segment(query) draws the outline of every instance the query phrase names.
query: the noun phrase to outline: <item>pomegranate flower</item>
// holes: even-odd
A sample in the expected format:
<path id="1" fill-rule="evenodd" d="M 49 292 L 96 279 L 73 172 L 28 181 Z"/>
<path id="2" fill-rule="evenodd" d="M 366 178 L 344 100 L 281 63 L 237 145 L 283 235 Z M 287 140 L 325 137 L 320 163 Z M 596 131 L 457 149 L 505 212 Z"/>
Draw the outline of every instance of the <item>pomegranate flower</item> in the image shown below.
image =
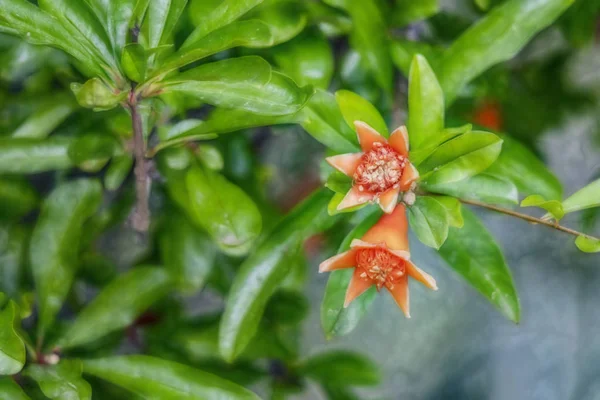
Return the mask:
<path id="1" fill-rule="evenodd" d="M 417 169 L 411 164 L 408 158 L 409 148 L 408 132 L 404 125 L 393 132 L 388 140 L 367 124 L 361 121 L 354 122 L 362 152 L 345 154 L 333 156 L 326 159 L 329 164 L 341 172 L 353 179 L 353 186 L 336 209 L 341 210 L 349 208 L 368 202 L 377 202 L 385 213 L 391 213 L 397 203 L 400 192 L 407 192 L 419 176 Z"/>
<path id="2" fill-rule="evenodd" d="M 348 306 L 352 301 L 374 284 L 379 292 L 384 286 L 391 294 L 408 319 L 410 318 L 409 301 L 408 276 L 410 276 L 431 289 L 438 290 L 435 279 L 414 265 L 410 260 L 410 255 L 408 243 L 408 230 L 405 207 L 400 203 L 391 214 L 385 214 L 360 240 L 356 239 L 352 241 L 350 250 L 330 258 L 320 264 L 319 273 L 348 268 L 355 268 L 353 275 L 346 293 L 344 307 Z"/>

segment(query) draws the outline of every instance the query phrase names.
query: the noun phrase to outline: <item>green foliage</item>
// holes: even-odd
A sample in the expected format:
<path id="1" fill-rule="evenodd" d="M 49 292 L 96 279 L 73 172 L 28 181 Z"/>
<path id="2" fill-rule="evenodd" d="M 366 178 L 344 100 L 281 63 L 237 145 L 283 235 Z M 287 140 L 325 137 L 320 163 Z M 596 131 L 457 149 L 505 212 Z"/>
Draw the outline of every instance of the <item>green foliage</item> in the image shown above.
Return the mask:
<path id="1" fill-rule="evenodd" d="M 438 249 L 443 245 L 447 238 L 450 222 L 450 217 L 445 207 L 433 197 L 421 196 L 416 199 L 416 203 L 409 208 L 409 221 L 411 227 L 421 242 L 430 247 Z"/>
<path id="2" fill-rule="evenodd" d="M 92 396 L 92 390 L 90 385 L 82 377 L 82 362 L 75 360 L 64 360 L 58 364 L 45 366 L 39 365 L 33 365 L 27 368 L 25 375 L 36 381 L 44 395 L 50 399 L 55 400 L 67 399 L 86 400 L 90 400 Z"/>
<path id="3" fill-rule="evenodd" d="M 2 328 L 0 331 L 0 375 L 13 375 L 21 371 L 25 363 L 25 349 L 23 341 L 18 332 L 20 321 L 19 311 L 15 302 L 11 300 L 7 302 L 4 294 L 0 293 L 0 300 L 3 304 L 0 310 L 0 321 Z"/>

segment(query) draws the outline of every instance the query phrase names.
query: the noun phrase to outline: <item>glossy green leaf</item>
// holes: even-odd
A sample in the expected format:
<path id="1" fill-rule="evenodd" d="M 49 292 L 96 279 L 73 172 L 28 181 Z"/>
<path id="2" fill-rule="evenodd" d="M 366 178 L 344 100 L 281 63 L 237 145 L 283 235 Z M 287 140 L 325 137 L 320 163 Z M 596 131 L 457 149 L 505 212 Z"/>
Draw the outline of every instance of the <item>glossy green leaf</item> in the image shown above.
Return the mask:
<path id="1" fill-rule="evenodd" d="M 344 213 L 352 213 L 357 211 L 369 205 L 368 203 L 360 204 L 352 207 L 341 209 L 343 210 L 338 210 L 338 207 L 344 199 L 345 195 L 344 193 L 335 193 L 331 199 L 327 207 L 328 213 L 331 216 L 333 216 Z"/>
<path id="2" fill-rule="evenodd" d="M 556 221 L 560 220 L 565 214 L 563 206 L 561 202 L 557 200 L 546 200 L 543 196 L 537 195 L 530 195 L 521 201 L 521 207 L 539 207 L 549 212 Z"/>
<path id="3" fill-rule="evenodd" d="M 490 204 L 518 204 L 519 197 L 517 188 L 511 181 L 485 172 L 457 182 L 430 185 L 425 183 L 420 184 L 422 188 L 428 191 L 436 193 L 444 194 L 467 200 L 479 201 Z"/>
<path id="4" fill-rule="evenodd" d="M 519 322 L 520 316 L 520 308 L 518 296 L 514 285 L 511 273 L 505 261 L 501 250 L 490 234 L 479 220 L 471 211 L 463 209 L 464 224 L 463 228 L 451 228 L 445 244 L 440 248 L 439 253 L 449 266 L 492 303 L 502 314 L 515 323 Z"/>
<path id="5" fill-rule="evenodd" d="M 53 400 L 91 400 L 92 392 L 91 386 L 82 377 L 82 365 L 81 361 L 75 360 L 62 360 L 56 365 L 30 365 L 25 371 L 25 375 L 35 380 L 46 397 Z"/>
<path id="6" fill-rule="evenodd" d="M 392 59 L 395 65 L 404 75 L 408 77 L 410 73 L 410 68 L 415 56 L 419 54 L 423 56 L 434 70 L 443 54 L 444 47 L 436 46 L 424 42 L 414 41 L 403 39 L 395 38 L 391 43 L 390 48 Z"/>
<path id="7" fill-rule="evenodd" d="M 517 188 L 520 194 L 525 196 L 533 194 L 538 194 L 549 200 L 560 200 L 562 197 L 562 186 L 560 182 L 546 166 L 543 162 L 538 159 L 532 152 L 519 142 L 507 136 L 502 136 L 503 141 L 502 150 L 497 160 L 486 172 L 511 181 Z"/>
<path id="8" fill-rule="evenodd" d="M 216 249 L 209 236 L 192 225 L 186 217 L 177 212 L 167 213 L 159 238 L 159 246 L 164 266 L 172 275 L 179 289 L 185 293 L 194 293 L 203 287 L 216 261 Z"/>
<path id="9" fill-rule="evenodd" d="M 259 20 L 267 24 L 271 33 L 273 45 L 285 42 L 295 37 L 303 30 L 307 23 L 308 16 L 304 6 L 300 3 L 294 0 L 279 0 L 275 1 L 266 1 L 247 14 L 247 18 Z"/>
<path id="10" fill-rule="evenodd" d="M 298 368 L 299 373 L 307 377 L 311 378 L 328 385 L 352 386 L 367 386 L 378 385 L 381 380 L 380 373 L 376 365 L 369 359 L 357 353 L 341 350 L 337 350 L 318 354 L 307 359 L 301 362 Z"/>
<path id="11" fill-rule="evenodd" d="M 121 64 L 126 76 L 131 80 L 135 82 L 142 82 L 146 76 L 147 58 L 145 48 L 141 45 L 137 43 L 130 43 L 123 50 L 121 58 Z"/>
<path id="12" fill-rule="evenodd" d="M 0 220 L 4 221 L 13 220 L 17 220 L 26 215 L 36 208 L 39 203 L 39 198 L 38 194 L 32 185 L 28 181 L 21 177 L 0 177 Z"/>
<path id="13" fill-rule="evenodd" d="M 327 215 L 326 208 L 330 195 L 328 190 L 322 189 L 294 208 L 292 212 L 283 219 L 257 248 L 242 264 L 234 280 L 222 320 L 220 330 L 220 351 L 225 360 L 232 361 L 244 350 L 256 332 L 268 300 L 275 291 L 278 285 L 285 277 L 291 268 L 290 259 L 300 250 L 301 244 L 307 237 L 322 231 L 329 227 L 335 220 Z"/>
<path id="14" fill-rule="evenodd" d="M 0 375 L 14 375 L 21 371 L 25 363 L 26 356 L 25 351 L 25 346 L 18 332 L 20 328 L 20 316 L 18 308 L 14 301 L 10 300 L 5 304 L 6 300 L 4 294 L 0 293 Z"/>
<path id="15" fill-rule="evenodd" d="M 418 196 L 414 204 L 409 209 L 409 220 L 410 226 L 421 242 L 430 247 L 438 249 L 442 246 L 448 237 L 449 223 L 449 217 L 445 207 L 433 197 L 423 196 Z"/>
<path id="16" fill-rule="evenodd" d="M 170 38 L 172 32 L 187 3 L 187 0 L 151 0 L 148 4 L 148 8 L 146 12 L 146 19 L 148 35 L 148 48 L 155 48 L 166 43 Z"/>
<path id="17" fill-rule="evenodd" d="M 318 88 L 327 89 L 331 81 L 334 70 L 334 62 L 332 49 L 326 37 L 317 30 L 311 29 L 303 33 L 289 42 L 280 45 L 271 50 L 276 64 L 284 73 L 293 79 L 299 86 L 312 85 Z"/>
<path id="18" fill-rule="evenodd" d="M 84 345 L 99 339 L 108 334 L 125 328 L 134 322 L 136 318 L 152 304 L 162 298 L 171 287 L 171 277 L 164 269 L 144 267 L 134 269 L 120 276 L 105 287 L 79 314 L 73 324 L 59 340 L 57 346 L 61 348 L 70 348 Z"/>
<path id="19" fill-rule="evenodd" d="M 84 370 L 86 374 L 90 374 L 124 388 L 145 398 L 154 398 L 164 400 L 194 400 L 198 399 L 209 400 L 261 400 L 258 396 L 244 388 L 214 375 L 177 363 L 143 355 L 133 355 L 131 356 L 120 356 L 84 361 Z"/>
<path id="20" fill-rule="evenodd" d="M 441 145 L 463 134 L 472 132 L 472 124 L 467 124 L 462 126 L 453 128 L 446 128 L 439 132 L 436 138 L 422 147 L 418 149 L 411 149 L 410 154 L 410 160 L 413 165 L 417 167 L 433 153 Z"/>
<path id="21" fill-rule="evenodd" d="M 14 380 L 10 377 L 0 377 L 0 400 L 31 400 L 26 394 Z"/>
<path id="22" fill-rule="evenodd" d="M 73 165 L 69 158 L 67 153 L 71 140 L 67 138 L 54 137 L 47 140 L 7 138 L 0 138 L 0 173 L 5 174 L 27 174 L 36 173 L 59 169 L 67 169 Z"/>
<path id="23" fill-rule="evenodd" d="M 418 167 L 422 180 L 428 184 L 446 184 L 461 181 L 477 174 L 487 169 L 499 156 L 502 146 L 502 139 L 491 133 L 474 131 L 457 137 L 443 144 L 439 147 L 422 163 Z"/>
<path id="24" fill-rule="evenodd" d="M 331 272 L 327 284 L 321 308 L 321 324 L 327 338 L 330 339 L 335 336 L 341 336 L 350 333 L 356 326 L 376 296 L 376 289 L 372 287 L 356 299 L 346 308 L 344 308 L 344 302 L 347 288 L 353 275 L 353 269 L 344 269 Z M 378 221 L 382 214 L 380 210 L 376 209 L 365 216 L 363 220 L 348 234 L 340 246 L 338 253 L 340 253 L 348 250 L 353 239 L 359 239 Z"/>
<path id="25" fill-rule="evenodd" d="M 444 95 L 435 74 L 424 57 L 420 55 L 416 55 L 413 59 L 410 70 L 409 77 L 409 92 L 408 105 L 409 109 L 408 124 L 408 128 L 411 150 L 415 150 L 426 146 L 432 142 L 437 142 L 437 138 L 444 127 Z"/>
<path id="26" fill-rule="evenodd" d="M 582 188 L 562 202 L 565 214 L 586 209 L 596 207 L 600 207 L 600 178 Z"/>
<path id="27" fill-rule="evenodd" d="M 453 197 L 445 196 L 434 196 L 435 200 L 439 203 L 446 209 L 448 216 L 448 221 L 450 226 L 453 227 L 462 228 L 464 225 L 464 220 L 462 216 L 462 206 L 461 202 L 457 199 Z"/>
<path id="28" fill-rule="evenodd" d="M 74 277 L 78 263 L 78 245 L 83 229 L 83 224 L 96 210 L 100 204 L 102 193 L 101 185 L 97 181 L 81 179 L 61 184 L 55 188 L 45 200 L 37 223 L 32 234 L 30 245 L 30 262 L 37 295 L 39 316 L 38 329 L 41 337 L 52 323 L 68 293 Z"/>
<path id="29" fill-rule="evenodd" d="M 265 0 L 192 0 L 190 7 L 190 16 L 195 26 L 197 27 L 187 40 L 193 42 L 220 28 L 233 22 Z"/>
<path id="30" fill-rule="evenodd" d="M 113 158 L 111 162 L 106 171 L 104 178 L 104 184 L 107 190 L 112 191 L 117 190 L 123 183 L 129 174 L 132 168 L 133 164 L 133 159 L 130 155 L 126 154 L 126 155 L 117 156 Z"/>
<path id="31" fill-rule="evenodd" d="M 52 132 L 68 117 L 75 111 L 76 104 L 70 94 L 66 95 L 53 95 L 51 101 L 43 102 L 40 107 L 23 122 L 10 136 L 17 138 L 42 139 L 45 138 Z"/>
<path id="32" fill-rule="evenodd" d="M 83 85 L 78 83 L 72 83 L 71 88 L 78 102 L 82 107 L 89 108 L 96 110 L 108 110 L 118 106 L 121 102 L 125 100 L 128 94 L 126 91 L 116 93 L 98 78 L 92 78 L 84 83 Z"/>
<path id="33" fill-rule="evenodd" d="M 392 21 L 395 26 L 404 26 L 427 18 L 437 13 L 440 7 L 439 0 L 422 0 L 418 1 L 408 0 L 396 0 L 396 5 L 393 10 L 393 14 Z"/>
<path id="34" fill-rule="evenodd" d="M 25 251 L 27 244 L 27 233 L 23 227 L 18 225 L 10 226 L 0 225 L 0 259 L 2 267 L 0 271 L 0 291 L 9 297 L 14 299 L 18 298 L 21 281 L 24 275 L 25 263 Z"/>
<path id="35" fill-rule="evenodd" d="M 509 0 L 491 11 L 463 34 L 446 50 L 442 59 L 439 64 L 438 77 L 446 98 L 446 104 L 450 105 L 466 85 L 480 74 L 492 66 L 512 58 L 528 43 L 533 36 L 556 20 L 575 0 Z"/>
<path id="36" fill-rule="evenodd" d="M 68 155 L 72 162 L 77 165 L 81 165 L 87 162 L 101 161 L 105 162 L 114 155 L 121 149 L 117 140 L 111 135 L 104 133 L 89 133 L 76 138 L 70 145 L 68 151 Z"/>
<path id="37" fill-rule="evenodd" d="M 588 253 L 596 253 L 600 252 L 600 239 L 583 236 L 579 236 L 575 241 L 577 248 L 583 252 Z"/>
<path id="38" fill-rule="evenodd" d="M 347 90 L 340 90 L 335 93 L 337 103 L 347 124 L 353 129 L 355 129 L 354 124 L 355 121 L 360 121 L 365 122 L 386 138 L 390 136 L 384 119 L 374 106 L 368 101 L 357 94 Z"/>
<path id="39" fill-rule="evenodd" d="M 94 0 L 85 0 L 105 28 L 111 43 L 114 51 L 118 54 L 119 50 L 124 48 L 126 43 L 129 29 L 134 26 L 135 11 L 136 6 L 140 6 L 145 2 L 147 6 L 148 0 Z"/>
<path id="40" fill-rule="evenodd" d="M 277 115 L 290 114 L 299 110 L 308 100 L 314 91 L 309 87 L 300 88 L 289 78 L 279 73 L 272 71 L 270 65 L 260 57 L 248 56 L 249 57 L 234 58 L 207 64 L 187 71 L 165 82 L 165 91 L 184 93 L 195 97 L 204 102 L 215 105 L 230 108 L 240 108 L 254 113 L 268 115 Z"/>
<path id="41" fill-rule="evenodd" d="M 224 251 L 234 254 L 244 254 L 249 250 L 261 231 L 262 221 L 260 213 L 257 207 L 250 197 L 239 188 L 227 180 L 221 175 L 205 168 L 193 167 L 187 174 L 186 183 L 190 198 L 191 211 L 195 222 L 204 228 L 208 232 Z"/>
<path id="42" fill-rule="evenodd" d="M 215 146 L 208 144 L 200 144 L 195 151 L 198 160 L 206 167 L 213 170 L 218 171 L 222 170 L 224 166 L 224 162 L 223 157 L 220 151 Z"/>
<path id="43" fill-rule="evenodd" d="M 337 193 L 344 194 L 344 195 L 351 189 L 352 185 L 353 179 L 339 171 L 335 170 L 330 173 L 330 174 L 325 184 L 326 187 L 333 191 Z"/>

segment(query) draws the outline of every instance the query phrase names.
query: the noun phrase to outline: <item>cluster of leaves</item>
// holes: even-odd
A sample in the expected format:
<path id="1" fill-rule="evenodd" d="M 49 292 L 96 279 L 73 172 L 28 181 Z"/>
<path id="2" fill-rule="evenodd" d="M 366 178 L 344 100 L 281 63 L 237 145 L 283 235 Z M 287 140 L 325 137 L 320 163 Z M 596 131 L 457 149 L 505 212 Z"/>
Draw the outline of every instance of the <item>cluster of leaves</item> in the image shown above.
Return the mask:
<path id="1" fill-rule="evenodd" d="M 423 243 L 437 250 L 446 263 L 510 319 L 518 322 L 520 311 L 517 293 L 501 250 L 479 220 L 462 202 L 504 205 L 537 206 L 557 221 L 568 213 L 600 206 L 598 180 L 563 201 L 560 183 L 530 149 L 507 135 L 474 130 L 464 123 L 463 107 L 491 87 L 479 75 L 514 56 L 532 37 L 555 21 L 571 4 L 573 0 L 540 0 L 476 1 L 483 15 L 475 24 L 449 32 L 438 1 L 272 0 L 37 0 L 0 0 L 1 66 L 0 211 L 0 292 L 0 398 L 101 399 L 159 398 L 164 399 L 257 399 L 245 386 L 267 381 L 273 399 L 285 398 L 314 381 L 330 399 L 354 399 L 353 386 L 377 385 L 380 373 L 371 361 L 354 352 L 332 351 L 304 358 L 300 350 L 301 325 L 309 309 L 302 292 L 306 277 L 305 240 L 317 234 L 351 230 L 339 246 L 343 251 L 377 221 L 381 214 L 370 206 L 352 214 L 335 211 L 351 181 L 323 166 L 324 185 L 283 217 L 271 204 L 250 136 L 239 131 L 274 125 L 299 126 L 335 155 L 359 149 L 352 121 L 363 120 L 386 136 L 399 83 L 407 78 L 411 160 L 421 174 L 417 199 L 409 212 L 411 229 Z M 329 278 L 320 314 L 327 338 L 351 332 L 376 295 L 373 289 L 343 309 L 349 271 L 336 271 Z M 138 216 L 150 197 L 152 221 L 144 252 L 130 255 L 123 272 L 100 243 L 130 216 Z M 571 21 L 590 10 L 579 8 L 564 15 L 560 26 L 575 41 L 587 33 Z M 207 292 L 226 301 L 217 309 L 193 314 L 188 308 Z M 424 18 L 436 34 L 435 41 L 406 39 Z M 577 245 L 586 252 L 600 251 L 600 244 L 591 236 L 579 235 Z M 336 66 L 331 38 L 341 38 L 343 56 Z"/>

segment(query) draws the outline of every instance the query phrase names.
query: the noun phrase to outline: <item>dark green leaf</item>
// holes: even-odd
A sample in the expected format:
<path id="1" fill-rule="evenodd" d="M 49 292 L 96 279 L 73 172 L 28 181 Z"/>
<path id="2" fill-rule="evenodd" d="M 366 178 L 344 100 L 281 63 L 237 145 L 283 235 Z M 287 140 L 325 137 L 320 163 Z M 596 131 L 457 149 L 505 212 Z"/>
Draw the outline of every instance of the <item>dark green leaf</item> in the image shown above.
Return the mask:
<path id="1" fill-rule="evenodd" d="M 114 51 L 118 54 L 119 50 L 124 48 L 126 43 L 129 29 L 134 26 L 135 12 L 136 6 L 141 7 L 144 2 L 147 7 L 148 0 L 85 0 L 101 22 L 106 30 Z"/>
<path id="2" fill-rule="evenodd" d="M 61 184 L 56 187 L 44 201 L 39 218 L 32 235 L 30 249 L 30 261 L 37 294 L 39 316 L 38 328 L 41 337 L 53 322 L 70 288 L 77 268 L 78 254 L 78 245 L 83 229 L 83 224 L 96 210 L 100 204 L 102 193 L 101 185 L 97 181 L 81 179 Z"/>
<path id="3" fill-rule="evenodd" d="M 165 270 L 157 268 L 145 267 L 135 269 L 125 274 L 120 276 L 104 288 L 89 305 L 80 312 L 73 324 L 59 340 L 57 346 L 63 348 L 70 348 L 84 345 L 99 339 L 112 332 L 123 329 L 133 323 L 135 319 L 153 303 L 162 298 L 171 287 L 171 278 Z"/>
<path id="4" fill-rule="evenodd" d="M 129 174 L 131 170 L 133 163 L 133 159 L 130 155 L 126 154 L 126 155 L 117 156 L 113 158 L 109 166 L 106 171 L 104 178 L 104 183 L 107 190 L 112 191 L 117 190 L 123 183 Z"/>
<path id="5" fill-rule="evenodd" d="M 596 253 L 600 252 L 600 239 L 594 238 L 584 236 L 580 236 L 574 241 L 579 250 L 586 253 Z"/>
<path id="6" fill-rule="evenodd" d="M 303 375 L 328 385 L 334 385 L 347 386 L 351 385 L 358 386 L 369 386 L 379 384 L 381 379 L 377 366 L 369 359 L 357 353 L 339 350 L 318 354 L 300 363 L 298 369 L 299 373 Z"/>
<path id="7" fill-rule="evenodd" d="M 301 322 L 307 315 L 309 311 L 309 305 L 307 300 L 301 292 L 286 290 L 279 290 L 270 299 L 265 310 L 265 317 L 270 323 L 278 325 L 295 325 Z"/>
<path id="8" fill-rule="evenodd" d="M 92 78 L 84 83 L 83 85 L 76 83 L 71 83 L 71 89 L 75 95 L 78 102 L 82 107 L 91 108 L 95 110 L 108 110 L 117 106 L 126 99 L 128 92 L 124 91 L 117 93 L 107 86 L 98 78 Z"/>
<path id="9" fill-rule="evenodd" d="M 562 203 L 557 200 L 546 200 L 543 196 L 537 195 L 530 195 L 521 201 L 521 207 L 539 207 L 549 212 L 556 221 L 560 220 L 565 214 Z"/>
<path id="10" fill-rule="evenodd" d="M 520 308 L 519 301 L 510 271 L 504 260 L 503 254 L 491 235 L 473 213 L 463 209 L 464 224 L 463 228 L 451 228 L 445 244 L 440 248 L 439 253 L 449 266 L 465 279 L 471 285 L 490 301 L 502 314 L 515 323 L 519 322 L 520 316 Z"/>
<path id="11" fill-rule="evenodd" d="M 233 22 L 256 6 L 265 0 L 192 0 L 190 8 L 190 15 L 194 24 L 198 28 L 189 36 L 188 41 L 193 42 L 220 28 Z"/>
<path id="12" fill-rule="evenodd" d="M 467 200 L 481 201 L 485 203 L 494 204 L 518 204 L 518 191 L 516 187 L 513 183 L 506 179 L 485 172 L 457 182 L 431 185 L 422 183 L 421 187 L 431 192 L 444 194 Z"/>
<path id="13" fill-rule="evenodd" d="M 161 45 L 166 44 L 169 40 L 172 32 L 187 3 L 187 0 L 151 0 L 148 4 L 146 19 L 148 35 L 148 48 L 156 48 Z"/>
<path id="14" fill-rule="evenodd" d="M 586 209 L 596 207 L 600 207 L 600 179 L 598 179 L 589 184 L 564 200 L 562 204 L 565 213 L 569 213 Z"/>
<path id="15" fill-rule="evenodd" d="M 8 377 L 0 377 L 0 400 L 31 400 L 20 387 L 12 378 Z"/>
<path id="16" fill-rule="evenodd" d="M 26 369 L 25 374 L 37 382 L 45 396 L 53 400 L 90 400 L 92 395 L 92 390 L 90 385 L 81 377 L 82 371 L 82 366 L 81 361 L 75 360 L 62 360 L 56 365 L 31 365 Z"/>
<path id="17" fill-rule="evenodd" d="M 42 139 L 46 137 L 70 115 L 74 112 L 76 105 L 73 100 L 72 95 L 53 95 L 51 100 L 41 104 L 39 108 L 24 121 L 10 136 L 17 138 Z"/>
<path id="18" fill-rule="evenodd" d="M 66 169 L 72 166 L 72 164 L 67 153 L 71 140 L 67 138 L 56 137 L 44 140 L 18 139 L 4 138 L 0 139 L 0 173 L 5 174 L 26 174 L 35 173 L 58 169 Z"/>
<path id="19" fill-rule="evenodd" d="M 121 59 L 121 64 L 126 76 L 131 80 L 135 82 L 142 82 L 145 78 L 147 63 L 147 57 L 145 49 L 143 46 L 137 43 L 127 44 L 123 51 Z"/>
<path id="20" fill-rule="evenodd" d="M 444 96 L 435 74 L 424 57 L 420 55 L 416 55 L 413 59 L 411 66 L 409 77 L 409 105 L 408 128 L 411 150 L 416 150 L 426 146 L 432 142 L 437 142 L 437 139 L 444 127 Z"/>
<path id="21" fill-rule="evenodd" d="M 324 389 L 328 397 L 326 398 L 329 400 L 359 400 L 361 399 L 357 396 L 344 385 L 340 386 L 330 385 L 324 384 Z"/>
<path id="22" fill-rule="evenodd" d="M 438 249 L 442 246 L 448 237 L 449 221 L 449 217 L 445 207 L 433 197 L 423 196 L 418 196 L 415 203 L 409 209 L 409 221 L 411 228 L 415 233 L 421 242 L 430 247 Z"/>
<path id="23" fill-rule="evenodd" d="M 336 220 L 329 217 L 326 212 L 326 206 L 330 195 L 328 190 L 324 189 L 317 192 L 298 206 L 287 216 L 283 219 L 271 233 L 242 264 L 239 271 L 234 280 L 221 323 L 219 345 L 222 356 L 228 361 L 235 359 L 246 347 L 256 332 L 267 302 L 276 289 L 278 284 L 284 279 L 291 267 L 290 260 L 299 250 L 304 239 L 329 227 Z"/>
<path id="24" fill-rule="evenodd" d="M 374 287 L 371 288 L 355 300 L 346 308 L 344 308 L 344 302 L 346 291 L 353 274 L 353 269 L 343 269 L 331 272 L 329 277 L 321 307 L 321 324 L 325 334 L 328 339 L 350 333 L 357 325 L 360 319 L 364 314 L 369 306 L 375 298 L 376 292 Z M 378 221 L 382 214 L 379 209 L 376 209 L 365 216 L 363 220 L 348 234 L 340 246 L 338 253 L 349 250 L 350 244 L 353 239 L 357 239 L 361 237 Z"/>
<path id="25" fill-rule="evenodd" d="M 17 220 L 26 215 L 38 206 L 39 202 L 39 196 L 31 184 L 26 180 L 20 177 L 0 177 L 0 220 L 4 221 L 11 220 Z"/>
<path id="26" fill-rule="evenodd" d="M 25 363 L 25 346 L 18 332 L 20 328 L 20 314 L 16 304 L 12 299 L 5 304 L 5 296 L 0 292 L 0 375 L 14 375 L 21 371 Z"/>
<path id="27" fill-rule="evenodd" d="M 160 234 L 159 241 L 163 263 L 167 269 L 172 274 L 179 289 L 185 293 L 194 293 L 203 287 L 215 263 L 216 249 L 209 236 L 192 225 L 186 217 L 177 212 L 168 213 Z"/>
<path id="28" fill-rule="evenodd" d="M 393 24 L 397 26 L 404 26 L 427 18 L 437 13 L 440 7 L 439 0 L 422 0 L 418 1 L 406 0 L 396 0 L 396 5 L 393 11 Z"/>
<path id="29" fill-rule="evenodd" d="M 19 294 L 19 290 L 21 285 L 21 279 L 23 278 L 25 263 L 25 251 L 27 243 L 27 235 L 25 230 L 20 226 L 16 225 L 11 227 L 5 226 L 0 226 L 0 262 L 2 266 L 0 273 L 0 291 L 11 298 L 16 299 Z"/>
<path id="30" fill-rule="evenodd" d="M 121 356 L 84 361 L 84 370 L 86 374 L 90 374 L 117 385 L 145 398 L 159 398 L 163 400 L 194 400 L 198 399 L 209 400 L 261 400 L 258 396 L 244 388 L 211 374 L 180 364 L 152 357 L 139 355 Z"/>
<path id="31" fill-rule="evenodd" d="M 117 140 L 112 136 L 108 134 L 94 133 L 89 133 L 76 138 L 70 145 L 68 151 L 68 155 L 72 162 L 77 165 L 84 165 L 88 163 L 100 162 L 105 163 L 120 150 L 120 146 Z"/>
<path id="32" fill-rule="evenodd" d="M 439 64 L 438 77 L 446 98 L 446 104 L 450 105 L 465 86 L 485 70 L 494 65 L 510 59 L 518 53 L 525 44 L 537 33 L 549 25 L 575 1 L 573 0 L 510 0 L 495 8 L 458 38 L 445 53 Z"/>
<path id="33" fill-rule="evenodd" d="M 365 122 L 386 138 L 389 136 L 388 130 L 384 119 L 374 106 L 368 101 L 357 94 L 346 90 L 340 90 L 335 93 L 337 103 L 346 122 L 353 130 L 355 129 L 354 122 L 359 121 Z"/>

